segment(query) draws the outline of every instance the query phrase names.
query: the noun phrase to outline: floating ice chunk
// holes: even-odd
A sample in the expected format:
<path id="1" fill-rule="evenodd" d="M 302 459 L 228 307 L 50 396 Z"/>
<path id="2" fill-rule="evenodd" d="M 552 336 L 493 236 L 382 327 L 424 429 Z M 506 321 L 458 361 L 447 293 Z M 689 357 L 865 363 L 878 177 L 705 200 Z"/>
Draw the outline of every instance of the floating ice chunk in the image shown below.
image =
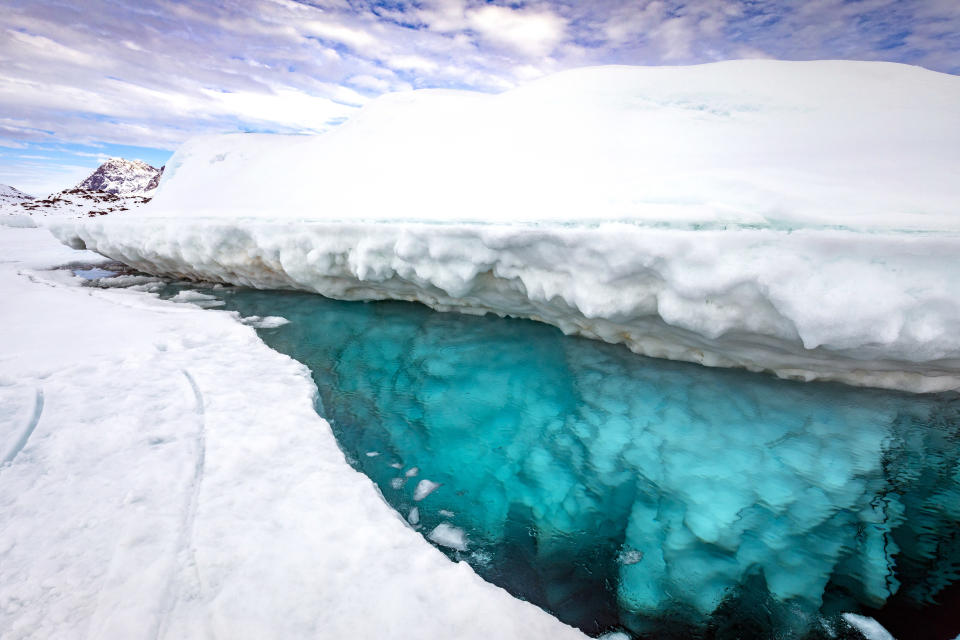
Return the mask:
<path id="1" fill-rule="evenodd" d="M 438 513 L 441 517 L 449 518 L 453 518 L 456 514 L 452 511 L 444 509 L 442 509 L 438 511 Z"/>
<path id="2" fill-rule="evenodd" d="M 148 287 L 155 287 L 159 288 L 163 285 L 163 281 L 159 278 L 152 276 L 128 275 L 122 275 L 104 280 L 98 280 L 96 284 L 99 288 L 129 288 L 134 289 Z"/>
<path id="3" fill-rule="evenodd" d="M 191 303 L 206 308 L 216 307 L 225 305 L 224 301 L 218 299 L 214 296 L 197 291 L 191 290 L 184 290 L 179 292 L 169 300 L 174 302 L 183 303 Z"/>
<path id="4" fill-rule="evenodd" d="M 376 457 L 380 455 L 380 452 L 376 451 L 369 451 L 364 454 L 368 457 Z"/>
<path id="5" fill-rule="evenodd" d="M 881 625 L 873 618 L 852 613 L 845 613 L 841 616 L 849 625 L 857 630 L 868 640 L 895 640 L 893 636 Z"/>
<path id="6" fill-rule="evenodd" d="M 439 545 L 461 551 L 467 550 L 467 540 L 465 532 L 461 529 L 446 523 L 441 523 L 434 528 L 428 536 L 428 539 Z"/>
<path id="7" fill-rule="evenodd" d="M 170 301 L 179 302 L 190 302 L 207 301 L 216 300 L 215 296 L 192 290 L 182 290 L 172 297 Z"/>
<path id="8" fill-rule="evenodd" d="M 412 477 L 416 476 L 419 472 L 419 468 L 417 467 L 412 467 L 406 471 L 405 476 L 409 478 Z"/>
<path id="9" fill-rule="evenodd" d="M 416 486 L 413 497 L 414 501 L 421 501 L 424 499 L 440 487 L 442 483 L 433 482 L 427 479 L 423 479 Z"/>
<path id="10" fill-rule="evenodd" d="M 623 631 L 612 631 L 598 636 L 597 640 L 630 640 L 631 636 Z"/>
<path id="11" fill-rule="evenodd" d="M 267 316 L 263 317 L 259 316 L 249 316 L 241 319 L 241 322 L 256 329 L 265 329 L 276 328 L 288 324 L 289 320 L 279 316 Z"/>
<path id="12" fill-rule="evenodd" d="M 391 463 L 390 466 L 395 469 L 402 469 L 403 465 L 400 463 Z"/>
<path id="13" fill-rule="evenodd" d="M 404 486 L 406 482 L 406 478 L 400 477 L 395 477 L 390 480 L 390 486 L 396 490 L 400 490 Z"/>
<path id="14" fill-rule="evenodd" d="M 407 519 L 410 524 L 415 526 L 419 524 L 420 520 L 419 507 L 412 507 L 409 512 Z"/>

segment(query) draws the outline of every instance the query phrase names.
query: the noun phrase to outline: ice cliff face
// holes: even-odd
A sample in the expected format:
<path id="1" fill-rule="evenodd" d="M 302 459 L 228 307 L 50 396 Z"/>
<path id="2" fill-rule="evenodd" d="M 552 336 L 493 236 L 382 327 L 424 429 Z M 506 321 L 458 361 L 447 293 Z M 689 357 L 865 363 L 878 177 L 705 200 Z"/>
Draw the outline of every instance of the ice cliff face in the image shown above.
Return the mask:
<path id="1" fill-rule="evenodd" d="M 94 173 L 79 184 L 75 188 L 90 191 L 101 191 L 112 194 L 124 196 L 143 195 L 148 191 L 156 188 L 163 169 L 157 169 L 139 160 L 132 161 L 119 158 L 111 158 L 99 166 Z"/>
<path id="2" fill-rule="evenodd" d="M 318 137 L 236 136 L 200 139 L 186 144 L 169 163 L 167 178 L 141 220 L 60 224 L 56 232 L 65 242 L 90 248 L 147 271 L 266 287 L 300 288 L 340 299 L 416 299 L 437 309 L 506 314 L 545 321 L 568 331 L 626 345 L 640 353 L 719 366 L 743 367 L 806 379 L 820 378 L 921 391 L 960 387 L 960 183 L 954 174 L 960 163 L 960 78 L 889 63 L 739 61 L 689 67 L 608 67 L 565 72 L 497 96 L 431 91 L 382 97 L 344 125 Z"/>

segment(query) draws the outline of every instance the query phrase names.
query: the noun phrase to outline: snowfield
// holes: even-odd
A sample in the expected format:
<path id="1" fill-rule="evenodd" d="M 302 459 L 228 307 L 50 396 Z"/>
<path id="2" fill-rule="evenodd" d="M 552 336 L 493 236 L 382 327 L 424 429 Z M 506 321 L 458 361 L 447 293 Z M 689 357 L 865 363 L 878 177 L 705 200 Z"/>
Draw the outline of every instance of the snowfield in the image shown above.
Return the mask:
<path id="1" fill-rule="evenodd" d="M 861 62 L 734 61 L 689 67 L 605 67 L 564 72 L 496 96 L 450 91 L 425 91 L 385 96 L 366 107 L 352 120 L 320 136 L 244 135 L 197 139 L 176 153 L 152 202 L 132 218 L 54 222 L 54 234 L 74 247 L 91 249 L 149 272 L 264 287 L 305 289 L 339 299 L 416 299 L 436 309 L 528 317 L 653 356 L 772 372 L 779 376 L 924 391 L 960 388 L 960 145 L 960 78 L 905 65 Z"/>
<path id="2" fill-rule="evenodd" d="M 582 634 L 480 579 L 465 563 L 454 564 L 417 534 L 386 504 L 371 481 L 347 465 L 326 422 L 313 411 L 314 386 L 304 366 L 267 348 L 235 314 L 205 310 L 188 303 L 163 302 L 138 290 L 85 287 L 70 270 L 47 270 L 62 263 L 103 264 L 100 256 L 59 246 L 44 229 L 0 227 L 0 290 L 10 303 L 0 306 L 0 632 L 2 638 L 122 638 L 407 637 L 412 629 L 423 638 L 579 638 Z"/>

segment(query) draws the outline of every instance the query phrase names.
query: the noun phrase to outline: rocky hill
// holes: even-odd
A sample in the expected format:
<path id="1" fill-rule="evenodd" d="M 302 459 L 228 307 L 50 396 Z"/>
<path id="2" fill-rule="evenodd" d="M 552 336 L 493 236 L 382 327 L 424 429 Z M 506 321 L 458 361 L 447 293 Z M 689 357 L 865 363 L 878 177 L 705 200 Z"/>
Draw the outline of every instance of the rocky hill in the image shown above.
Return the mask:
<path id="1" fill-rule="evenodd" d="M 96 171 L 83 181 L 77 185 L 78 189 L 89 191 L 99 191 L 122 196 L 142 195 L 146 192 L 156 188 L 162 171 L 139 160 L 132 161 L 119 158 L 111 158 L 99 166 Z"/>

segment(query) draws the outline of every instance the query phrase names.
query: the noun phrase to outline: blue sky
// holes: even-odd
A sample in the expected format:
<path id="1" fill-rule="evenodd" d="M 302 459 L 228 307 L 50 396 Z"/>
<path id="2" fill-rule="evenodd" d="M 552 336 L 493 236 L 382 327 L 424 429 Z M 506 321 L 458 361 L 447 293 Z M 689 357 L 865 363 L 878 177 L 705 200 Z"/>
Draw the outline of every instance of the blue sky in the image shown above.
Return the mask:
<path id="1" fill-rule="evenodd" d="M 105 157 L 120 156 L 162 165 L 180 142 L 193 135 L 235 131 L 319 132 L 337 124 L 378 94 L 424 87 L 450 87 L 499 92 L 557 70 L 597 64 L 688 64 L 742 58 L 886 60 L 920 65 L 938 71 L 960 75 L 960 0 L 626 0 L 499 2 L 471 0 L 368 1 L 358 0 L 83 0 L 3 0 L 0 26 L 0 181 L 34 194 L 45 194 L 78 182 Z"/>

